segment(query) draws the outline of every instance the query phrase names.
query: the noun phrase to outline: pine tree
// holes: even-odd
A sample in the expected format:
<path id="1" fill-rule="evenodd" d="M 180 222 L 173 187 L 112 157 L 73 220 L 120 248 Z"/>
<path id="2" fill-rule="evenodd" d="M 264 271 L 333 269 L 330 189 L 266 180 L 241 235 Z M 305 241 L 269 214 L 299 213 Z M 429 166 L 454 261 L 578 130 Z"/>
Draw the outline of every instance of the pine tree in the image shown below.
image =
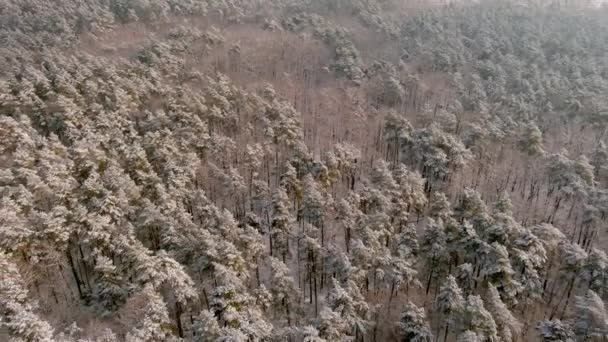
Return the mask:
<path id="1" fill-rule="evenodd" d="M 216 287 L 211 296 L 210 303 L 210 308 L 222 328 L 218 340 L 230 341 L 234 338 L 238 338 L 256 340 L 262 340 L 269 337 L 271 332 L 271 325 L 265 320 L 261 311 L 257 305 L 254 297 L 242 289 L 231 284 Z"/>
<path id="2" fill-rule="evenodd" d="M 430 127 L 414 131 L 413 135 L 412 150 L 412 158 L 422 171 L 422 175 L 427 181 L 427 192 L 433 189 L 442 182 L 447 180 L 453 172 L 458 170 L 465 166 L 471 155 L 459 139 L 445 132 L 436 124 L 431 124 Z"/>
<path id="3" fill-rule="evenodd" d="M 566 283 L 563 292 L 560 296 L 556 307 L 551 311 L 550 320 L 557 314 L 562 301 L 565 297 L 566 301 L 563 307 L 563 311 L 567 307 L 576 282 L 587 257 L 587 253 L 578 245 L 565 241 L 560 244 L 560 255 L 561 259 L 559 279 Z"/>
<path id="4" fill-rule="evenodd" d="M 172 340 L 174 338 L 172 326 L 165 303 L 158 293 L 150 286 L 145 286 L 140 295 L 144 298 L 145 302 L 142 314 L 143 316 L 140 322 L 128 332 L 125 340 L 128 342 L 143 341 L 151 342 Z"/>
<path id="5" fill-rule="evenodd" d="M 573 161 L 567 157 L 567 150 L 560 153 L 551 155 L 548 160 L 547 167 L 547 172 L 551 186 L 555 187 L 560 195 L 555 199 L 554 212 L 559 209 L 562 198 L 570 199 L 575 196 L 583 196 L 586 192 L 586 188 L 593 184 L 593 174 L 590 168 L 585 161 Z"/>
<path id="6" fill-rule="evenodd" d="M 433 337 L 429 323 L 428 323 L 424 309 L 418 307 L 410 302 L 404 306 L 399 324 L 399 332 L 400 340 L 404 342 L 408 341 L 417 342 L 429 342 L 433 341 Z"/>
<path id="7" fill-rule="evenodd" d="M 399 80 L 392 76 L 388 76 L 384 78 L 384 91 L 382 95 L 382 102 L 389 106 L 394 106 L 400 104 L 404 99 L 405 95 L 405 91 Z"/>
<path id="8" fill-rule="evenodd" d="M 429 212 L 429 216 L 435 220 L 440 219 L 445 222 L 448 222 L 449 219 L 451 219 L 452 213 L 451 206 L 445 194 L 440 192 L 434 192 L 431 197 L 430 204 Z"/>
<path id="9" fill-rule="evenodd" d="M 247 265 L 250 271 L 255 271 L 258 278 L 260 260 L 264 257 L 264 254 L 267 249 L 262 239 L 262 236 L 257 229 L 248 224 L 242 224 L 240 228 L 240 232 L 238 240 L 235 244 L 236 246 L 241 252 L 243 258 L 249 261 Z"/>
<path id="10" fill-rule="evenodd" d="M 582 273 L 583 277 L 588 283 L 588 287 L 601 296 L 608 285 L 608 258 L 605 252 L 599 249 L 593 248 L 586 258 L 582 267 Z"/>
<path id="11" fill-rule="evenodd" d="M 297 170 L 295 168 L 290 162 L 286 162 L 284 166 L 284 171 L 280 177 L 280 185 L 284 188 L 287 193 L 289 197 L 299 200 L 302 198 L 302 186 L 300 181 L 298 178 Z"/>
<path id="12" fill-rule="evenodd" d="M 389 164 L 382 160 L 379 160 L 374 163 L 371 173 L 371 181 L 373 185 L 377 188 L 390 193 L 391 192 L 397 190 L 397 184 L 389 168 Z"/>
<path id="13" fill-rule="evenodd" d="M 524 301 L 531 299 L 540 299 L 543 289 L 543 282 L 542 275 L 547 265 L 547 254 L 541 240 L 528 229 L 524 229 L 513 243 L 511 254 L 513 268 L 518 274 L 518 280 L 522 285 L 525 296 Z"/>
<path id="14" fill-rule="evenodd" d="M 421 286 L 417 278 L 418 272 L 414 266 L 413 260 L 408 260 L 398 256 L 394 256 L 390 258 L 390 263 L 384 277 L 389 285 L 391 300 L 394 293 L 404 287 L 409 288 L 409 286 L 414 285 L 418 287 Z"/>
<path id="15" fill-rule="evenodd" d="M 253 290 L 252 294 L 254 298 L 255 304 L 262 312 L 267 312 L 271 307 L 273 303 L 273 297 L 272 293 L 268 290 L 264 284 L 260 284 L 259 287 Z"/>
<path id="16" fill-rule="evenodd" d="M 463 263 L 456 268 L 456 277 L 460 286 L 463 290 L 464 294 L 467 295 L 471 294 L 475 280 L 475 277 L 473 265 L 469 263 Z"/>
<path id="17" fill-rule="evenodd" d="M 591 159 L 591 164 L 593 167 L 594 174 L 596 179 L 601 182 L 605 182 L 608 178 L 608 149 L 603 141 L 600 140 L 598 144 L 594 150 Z"/>
<path id="18" fill-rule="evenodd" d="M 493 286 L 488 286 L 488 293 L 486 303 L 489 311 L 492 315 L 496 323 L 499 337 L 504 341 L 512 341 L 521 331 L 522 327 L 520 322 L 515 317 L 503 302 L 500 297 L 498 290 Z"/>
<path id="19" fill-rule="evenodd" d="M 446 239 L 450 261 L 456 265 L 462 261 L 466 263 L 470 263 L 476 267 L 481 264 L 484 253 L 487 253 L 487 244 L 478 235 L 471 224 L 466 220 L 462 224 L 458 224 L 456 220 L 450 219 L 446 228 Z"/>
<path id="20" fill-rule="evenodd" d="M 444 341 L 446 341 L 448 336 L 450 327 L 458 329 L 462 323 L 460 320 L 464 310 L 464 298 L 461 290 L 456 281 L 455 276 L 449 275 L 439 291 L 436 301 L 438 310 L 442 314 L 445 321 L 445 328 Z"/>
<path id="21" fill-rule="evenodd" d="M 326 340 L 320 337 L 319 332 L 317 329 L 312 326 L 307 326 L 301 329 L 302 341 L 303 342 L 326 342 Z"/>
<path id="22" fill-rule="evenodd" d="M 574 331 L 578 337 L 584 340 L 588 339 L 597 340 L 605 339 L 608 335 L 608 313 L 602 300 L 594 291 L 590 290 L 583 296 L 577 296 L 576 298 L 575 307 L 576 317 L 574 325 Z"/>
<path id="23" fill-rule="evenodd" d="M 411 142 L 411 135 L 413 128 L 411 124 L 403 117 L 392 111 L 385 119 L 384 128 L 384 137 L 389 147 L 387 153 L 390 157 L 386 159 L 390 159 L 393 163 L 401 161 L 401 156 L 402 150 L 408 146 Z"/>
<path id="24" fill-rule="evenodd" d="M 2 228 L 0 228 L 0 246 L 3 250 L 16 252 L 19 251 L 26 251 L 28 250 L 27 246 L 33 239 L 35 233 L 27 224 L 27 220 L 20 214 L 21 210 L 20 206 L 13 200 L 8 197 L 2 197 L 0 204 L 0 223 Z"/>
<path id="25" fill-rule="evenodd" d="M 532 227 L 532 233 L 539 238 L 540 241 L 543 245 L 546 252 L 548 264 L 545 271 L 540 274 L 544 276 L 543 287 L 544 289 L 546 287 L 549 279 L 550 273 L 554 265 L 558 263 L 558 259 L 560 254 L 560 249 L 562 242 L 566 240 L 565 235 L 557 228 L 549 224 L 542 224 Z"/>
<path id="26" fill-rule="evenodd" d="M 364 336 L 370 324 L 368 315 L 369 316 L 371 312 L 367 303 L 354 282 L 348 281 L 343 288 L 334 278 L 332 288 L 328 294 L 327 301 L 327 307 L 334 312 L 338 313 L 348 328 L 347 332 L 357 340 L 360 336 Z"/>
<path id="27" fill-rule="evenodd" d="M 343 198 L 335 203 L 336 220 L 340 223 L 344 231 L 344 235 L 345 245 L 346 251 L 349 252 L 350 244 L 353 232 L 357 225 L 357 220 L 361 218 L 363 214 L 359 211 L 358 206 L 360 200 L 359 196 L 355 193 L 350 193 L 346 199 Z"/>
<path id="28" fill-rule="evenodd" d="M 271 225 L 272 229 L 271 234 L 271 248 L 275 250 L 281 257 L 284 263 L 290 252 L 289 243 L 291 231 L 291 227 L 290 216 L 288 208 L 288 200 L 286 192 L 283 189 L 279 188 L 274 195 L 272 205 L 272 212 Z"/>
<path id="29" fill-rule="evenodd" d="M 483 340 L 475 333 L 469 330 L 468 330 L 458 335 L 458 336 L 456 340 L 458 342 L 482 342 Z"/>
<path id="30" fill-rule="evenodd" d="M 96 302 L 100 304 L 103 308 L 112 311 L 123 305 L 129 292 L 129 288 L 117 269 L 109 258 L 103 256 L 99 256 L 96 261 L 95 270 L 97 273 L 96 289 L 94 294 Z"/>
<path id="31" fill-rule="evenodd" d="M 487 254 L 484 258 L 481 274 L 487 282 L 496 284 L 499 288 L 502 296 L 511 306 L 517 304 L 516 297 L 521 291 L 521 285 L 514 278 L 514 272 L 511 265 L 507 248 L 495 242 L 489 246 Z"/>
<path id="32" fill-rule="evenodd" d="M 595 180 L 594 169 L 585 155 L 580 155 L 577 159 L 574 164 L 574 170 L 579 177 L 583 180 L 585 184 L 589 186 L 593 186 L 596 182 Z"/>
<path id="33" fill-rule="evenodd" d="M 442 221 L 436 221 L 429 219 L 427 223 L 426 228 L 421 238 L 420 250 L 425 261 L 428 277 L 427 275 L 426 293 L 428 294 L 430 289 L 432 280 L 441 276 L 445 270 L 445 267 L 447 259 L 447 249 L 445 233 Z"/>
<path id="34" fill-rule="evenodd" d="M 425 193 L 425 181 L 418 172 L 413 172 L 407 169 L 404 164 L 399 164 L 393 172 L 397 187 L 397 196 L 392 200 L 398 204 L 394 208 L 408 213 L 412 208 L 419 216 L 429 202 Z"/>
<path id="35" fill-rule="evenodd" d="M 496 203 L 494 212 L 492 216 L 492 224 L 483 231 L 483 238 L 489 243 L 497 242 L 508 247 L 511 241 L 520 233 L 523 228 L 518 224 L 512 216 L 512 205 L 508 195 L 503 194 Z"/>
<path id="36" fill-rule="evenodd" d="M 575 337 L 574 333 L 568 325 L 563 323 L 559 320 L 545 320 L 538 323 L 537 329 L 541 338 L 543 342 L 555 341 L 564 342 L 575 342 Z"/>
<path id="37" fill-rule="evenodd" d="M 316 314 L 318 311 L 318 291 L 320 276 L 321 278 L 322 263 L 324 259 L 325 250 L 321 245 L 316 237 L 318 230 L 313 226 L 309 225 L 305 225 L 304 231 L 298 237 L 298 246 L 299 250 L 298 254 L 302 262 L 303 260 L 308 286 L 309 301 L 312 305 L 313 301 Z"/>
<path id="38" fill-rule="evenodd" d="M 518 148 L 524 153 L 531 156 L 543 155 L 545 152 L 543 146 L 543 135 L 541 131 L 535 123 L 530 123 L 523 126 L 522 132 L 517 142 Z"/>
<path id="39" fill-rule="evenodd" d="M 346 337 L 348 329 L 348 325 L 341 315 L 327 307 L 325 307 L 319 314 L 316 325 L 318 329 L 320 337 L 328 341 L 339 341 Z"/>
<path id="40" fill-rule="evenodd" d="M 347 182 L 347 186 L 350 190 L 354 190 L 356 181 L 356 176 L 359 166 L 358 162 L 362 159 L 361 151 L 357 149 L 354 145 L 347 143 L 337 143 L 334 147 L 334 154 L 338 163 L 338 167 L 341 171 L 341 174 L 345 177 Z"/>
<path id="41" fill-rule="evenodd" d="M 298 291 L 295 286 L 294 281 L 290 274 L 288 267 L 282 262 L 275 258 L 271 258 L 271 270 L 272 274 L 271 279 L 271 290 L 274 307 L 279 308 L 285 311 L 285 316 L 289 325 L 291 325 L 292 319 L 291 314 L 296 311 L 298 303 L 297 299 L 299 295 Z"/>
<path id="42" fill-rule="evenodd" d="M 395 254 L 401 258 L 408 259 L 413 259 L 417 257 L 419 253 L 420 247 L 415 225 L 411 224 L 407 224 L 401 231 L 398 235 L 396 239 L 395 245 Z"/>
<path id="43" fill-rule="evenodd" d="M 10 256 L 0 251 L 0 286 L 0 313 L 2 317 L 1 324 L 8 329 L 8 336 L 16 341 L 25 341 L 48 342 L 53 341 L 53 328 L 36 314 L 36 305 L 29 300 L 26 285 L 15 263 L 11 260 Z"/>
<path id="44" fill-rule="evenodd" d="M 302 205 L 299 214 L 300 219 L 317 227 L 318 228 L 322 228 L 323 214 L 323 198 L 320 192 L 319 192 L 317 184 L 312 177 L 313 176 L 309 174 L 305 176 L 303 183 L 303 189 L 304 193 Z"/>
<path id="45" fill-rule="evenodd" d="M 194 333 L 193 340 L 197 342 L 209 341 L 213 341 L 217 339 L 221 334 L 221 330 L 217 320 L 214 316 L 213 313 L 208 310 L 202 310 L 198 316 L 197 316 L 193 325 L 193 329 Z"/>
<path id="46" fill-rule="evenodd" d="M 482 199 L 480 194 L 477 191 L 466 188 L 460 201 L 454 210 L 455 218 L 461 223 L 465 221 L 470 222 L 478 233 L 482 236 L 485 231 L 491 224 L 492 220 L 487 207 Z"/>
<path id="47" fill-rule="evenodd" d="M 496 324 L 490 312 L 485 309 L 483 301 L 480 296 L 473 295 L 469 295 L 466 301 L 464 315 L 463 314 L 465 328 L 475 333 L 481 341 L 498 341 L 497 328 Z"/>

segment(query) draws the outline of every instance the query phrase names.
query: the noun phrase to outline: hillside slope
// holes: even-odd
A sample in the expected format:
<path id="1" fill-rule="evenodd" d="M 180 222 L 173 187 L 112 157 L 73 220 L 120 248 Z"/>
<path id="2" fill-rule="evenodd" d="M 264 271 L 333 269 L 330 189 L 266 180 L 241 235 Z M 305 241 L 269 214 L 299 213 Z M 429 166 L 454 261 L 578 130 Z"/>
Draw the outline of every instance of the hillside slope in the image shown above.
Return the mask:
<path id="1" fill-rule="evenodd" d="M 23 341 L 557 341 L 602 341 L 608 337 L 608 256 L 608 147 L 608 10 L 489 2 L 434 7 L 422 1 L 364 0 L 56 0 L 6 0 L 0 3 L 0 276 L 0 340 Z"/>

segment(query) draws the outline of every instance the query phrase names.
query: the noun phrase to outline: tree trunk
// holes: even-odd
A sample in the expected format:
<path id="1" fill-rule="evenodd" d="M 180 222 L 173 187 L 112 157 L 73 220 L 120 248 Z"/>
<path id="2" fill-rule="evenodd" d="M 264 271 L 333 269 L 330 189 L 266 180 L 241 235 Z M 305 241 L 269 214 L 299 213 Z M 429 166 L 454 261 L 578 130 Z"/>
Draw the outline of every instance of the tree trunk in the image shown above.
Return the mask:
<path id="1" fill-rule="evenodd" d="M 78 246 L 78 248 L 80 255 L 80 257 L 83 262 L 82 263 L 84 267 L 83 268 L 83 272 L 84 274 L 87 287 L 87 292 L 89 292 L 90 293 L 92 288 L 90 282 L 88 275 L 87 266 L 82 248 L 79 244 Z"/>
<path id="2" fill-rule="evenodd" d="M 434 259 L 431 264 L 431 268 L 428 279 L 426 289 L 426 295 L 428 295 L 430 289 L 433 273 L 434 275 Z"/>
<path id="3" fill-rule="evenodd" d="M 317 287 L 317 283 L 316 266 L 313 259 L 313 264 L 312 268 L 314 288 L 314 300 L 315 314 L 315 318 L 318 314 L 318 302 Z"/>
<path id="4" fill-rule="evenodd" d="M 348 255 L 350 251 L 349 250 L 350 237 L 351 237 L 350 227 L 346 227 L 345 230 L 345 241 L 346 251 Z"/>
<path id="5" fill-rule="evenodd" d="M 82 290 L 80 285 L 81 281 L 79 277 L 72 258 L 71 252 L 68 247 L 68 249 L 66 252 L 67 257 L 72 271 L 73 276 L 74 276 L 77 287 L 78 293 L 81 300 L 83 299 L 83 295 Z"/>
<path id="6" fill-rule="evenodd" d="M 178 335 L 181 339 L 182 338 L 184 337 L 182 325 L 181 320 L 181 312 L 182 314 L 181 306 L 178 301 L 177 303 L 176 301 L 175 308 L 175 315 L 176 323 L 178 331 Z"/>

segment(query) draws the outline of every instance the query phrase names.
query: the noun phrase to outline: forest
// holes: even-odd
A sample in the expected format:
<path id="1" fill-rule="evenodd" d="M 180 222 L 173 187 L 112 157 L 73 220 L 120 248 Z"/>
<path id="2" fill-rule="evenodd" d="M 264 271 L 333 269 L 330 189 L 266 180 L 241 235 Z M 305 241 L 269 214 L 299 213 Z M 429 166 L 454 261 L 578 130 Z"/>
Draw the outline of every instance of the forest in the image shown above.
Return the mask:
<path id="1" fill-rule="evenodd" d="M 416 0 L 0 0 L 0 341 L 18 342 L 374 342 L 379 341 L 420 342 L 606 342 L 608 336 L 608 6 L 591 8 L 585 1 L 486 0 L 449 2 Z"/>

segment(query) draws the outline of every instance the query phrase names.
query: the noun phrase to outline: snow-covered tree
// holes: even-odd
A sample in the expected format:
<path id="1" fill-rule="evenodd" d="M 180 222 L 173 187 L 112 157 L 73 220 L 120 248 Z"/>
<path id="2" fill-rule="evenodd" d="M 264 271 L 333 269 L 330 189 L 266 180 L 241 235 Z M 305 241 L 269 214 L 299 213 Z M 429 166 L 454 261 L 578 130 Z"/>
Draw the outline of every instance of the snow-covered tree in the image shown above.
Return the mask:
<path id="1" fill-rule="evenodd" d="M 495 284 L 499 287 L 502 297 L 511 305 L 517 304 L 516 297 L 521 290 L 521 285 L 514 278 L 515 273 L 512 268 L 506 247 L 496 242 L 488 247 L 487 254 L 484 258 L 481 274 L 488 282 Z"/>
<path id="2" fill-rule="evenodd" d="M 484 306 L 483 300 L 478 296 L 470 294 L 465 303 L 465 308 L 463 317 L 464 321 L 464 328 L 470 330 L 476 334 L 481 341 L 498 341 L 498 335 L 496 323 L 492 315 Z"/>
<path id="3" fill-rule="evenodd" d="M 172 321 L 170 320 L 166 305 L 160 295 L 150 286 L 146 286 L 142 291 L 140 295 L 145 302 L 141 315 L 142 318 L 137 325 L 128 332 L 125 340 L 128 342 L 143 341 L 155 342 L 158 341 L 165 341 L 174 339 Z"/>
<path id="4" fill-rule="evenodd" d="M 36 313 L 36 304 L 30 301 L 28 297 L 28 293 L 26 285 L 16 265 L 8 254 L 0 251 L 0 313 L 2 317 L 0 324 L 8 329 L 8 337 L 16 341 L 25 341 L 48 342 L 53 341 L 53 328 Z"/>
<path id="5" fill-rule="evenodd" d="M 574 161 L 567 157 L 567 151 L 563 151 L 549 157 L 547 165 L 547 173 L 550 183 L 564 198 L 569 199 L 575 196 L 583 196 L 586 192 L 587 186 L 593 185 L 593 172 L 591 168 L 585 160 Z M 557 197 L 555 204 L 555 211 L 559 208 L 562 197 Z"/>
<path id="6" fill-rule="evenodd" d="M 531 156 L 543 155 L 545 152 L 543 146 L 543 136 L 541 131 L 535 123 L 531 123 L 524 125 L 524 126 L 520 135 L 517 142 L 518 148 L 524 153 Z"/>
<path id="7" fill-rule="evenodd" d="M 359 210 L 358 206 L 360 201 L 359 196 L 355 193 L 351 193 L 346 199 L 344 198 L 340 200 L 335 203 L 335 211 L 337 216 L 336 219 L 342 227 L 344 231 L 344 240 L 347 253 L 350 247 L 350 241 L 352 237 L 353 231 L 356 228 L 358 219 L 363 215 Z"/>
<path id="8" fill-rule="evenodd" d="M 412 125 L 403 117 L 392 111 L 385 119 L 384 130 L 384 137 L 389 146 L 389 151 L 386 152 L 390 155 L 390 160 L 395 161 L 400 161 L 402 151 L 411 141 L 411 136 L 413 129 Z"/>
<path id="9" fill-rule="evenodd" d="M 312 326 L 306 326 L 301 329 L 302 341 L 305 342 L 326 342 L 326 340 L 320 337 L 319 332 L 317 329 Z"/>
<path id="10" fill-rule="evenodd" d="M 575 342 L 575 336 L 570 326 L 564 323 L 559 320 L 545 320 L 538 323 L 536 328 L 543 342 L 555 341 L 566 342 Z"/>
<path id="11" fill-rule="evenodd" d="M 408 260 L 399 256 L 390 257 L 390 263 L 384 276 L 390 287 L 390 292 L 391 298 L 395 291 L 399 291 L 402 287 L 408 287 L 411 285 L 421 286 L 417 278 L 418 273 L 412 260 Z"/>
<path id="12" fill-rule="evenodd" d="M 275 193 L 272 202 L 272 210 L 271 225 L 272 229 L 271 234 L 272 237 L 271 248 L 276 251 L 284 262 L 289 255 L 290 251 L 290 243 L 289 245 L 291 230 L 291 225 L 290 216 L 288 208 L 288 200 L 286 192 L 280 188 Z"/>
<path id="13" fill-rule="evenodd" d="M 371 312 L 369 307 L 356 284 L 351 281 L 347 282 L 343 288 L 334 278 L 332 288 L 328 294 L 327 301 L 328 308 L 339 315 L 347 327 L 347 331 L 350 336 L 354 336 L 356 339 L 360 336 L 364 336 L 370 324 L 369 320 L 369 316 Z"/>
<path id="14" fill-rule="evenodd" d="M 305 225 L 304 231 L 298 237 L 299 258 L 300 262 L 304 264 L 305 275 L 308 282 L 308 288 L 309 302 L 312 304 L 314 300 L 315 312 L 318 312 L 318 288 L 319 286 L 323 260 L 325 255 L 325 250 L 321 245 L 316 235 L 318 235 L 318 229 L 311 225 Z"/>
<path id="15" fill-rule="evenodd" d="M 590 162 L 593 167 L 595 178 L 599 181 L 604 181 L 608 180 L 608 149 L 604 141 L 599 141 L 598 145 L 595 148 L 591 157 L 591 161 Z"/>
<path id="16" fill-rule="evenodd" d="M 467 221 L 471 223 L 477 232 L 481 235 L 490 225 L 492 221 L 488 208 L 478 192 L 472 189 L 466 188 L 461 199 L 454 210 L 455 217 L 461 222 Z"/>
<path id="17" fill-rule="evenodd" d="M 393 201 L 396 202 L 395 208 L 402 211 L 407 212 L 413 209 L 416 213 L 420 214 L 426 206 L 428 202 L 427 196 L 424 191 L 425 181 L 419 173 L 408 170 L 404 164 L 400 164 L 393 172 L 397 187 L 397 194 Z M 383 187 L 384 190 L 387 187 Z"/>
<path id="18" fill-rule="evenodd" d="M 407 342 L 405 341 L 420 342 L 429 342 L 433 341 L 433 337 L 430 326 L 427 320 L 424 308 L 420 308 L 410 302 L 405 305 L 405 306 L 402 312 L 399 324 L 399 331 L 400 341 Z"/>
<path id="19" fill-rule="evenodd" d="M 271 258 L 271 291 L 274 305 L 276 308 L 280 308 L 285 311 L 285 316 L 287 319 L 288 324 L 291 324 L 291 315 L 296 309 L 297 303 L 298 305 L 297 299 L 299 295 L 298 291 L 290 274 L 288 267 L 281 261 L 275 258 Z"/>
<path id="20" fill-rule="evenodd" d="M 287 193 L 289 197 L 299 200 L 302 198 L 302 185 L 298 177 L 297 170 L 290 162 L 286 162 L 284 166 L 284 170 L 280 177 L 280 185 L 284 188 Z"/>
<path id="21" fill-rule="evenodd" d="M 124 303 L 129 292 L 129 287 L 109 258 L 103 256 L 99 256 L 96 261 L 95 270 L 97 274 L 96 288 L 94 294 L 96 302 L 100 303 L 103 308 L 109 310 L 115 310 L 120 307 Z"/>
<path id="22" fill-rule="evenodd" d="M 557 228 L 550 224 L 546 223 L 534 226 L 531 230 L 534 235 L 538 237 L 540 242 L 543 244 L 547 257 L 547 269 L 542 273 L 545 277 L 545 282 L 547 281 L 550 272 L 554 264 L 557 264 L 561 252 L 560 251 L 562 242 L 566 240 L 565 235 Z"/>
<path id="23" fill-rule="evenodd" d="M 401 231 L 398 235 L 396 239 L 395 246 L 395 254 L 404 259 L 409 259 L 417 257 L 419 253 L 420 248 L 417 234 L 415 225 L 411 224 L 407 224 Z"/>
<path id="24" fill-rule="evenodd" d="M 475 277 L 473 265 L 469 263 L 463 263 L 456 268 L 456 278 L 465 295 L 471 294 L 475 280 Z"/>
<path id="25" fill-rule="evenodd" d="M 443 316 L 445 323 L 445 329 L 444 340 L 446 340 L 449 333 L 450 326 L 457 329 L 462 323 L 460 320 L 463 314 L 465 301 L 461 290 L 456 281 L 455 276 L 449 275 L 439 290 L 436 301 L 438 310 Z"/>
<path id="26" fill-rule="evenodd" d="M 432 280 L 442 275 L 445 269 L 447 258 L 447 247 L 446 242 L 445 229 L 441 220 L 435 221 L 429 218 L 425 229 L 421 237 L 420 250 L 424 259 L 426 264 L 427 274 L 426 292 L 429 292 Z"/>
<path id="27" fill-rule="evenodd" d="M 429 207 L 429 216 L 435 220 L 440 219 L 444 222 L 448 222 L 452 215 L 452 211 L 450 203 L 448 199 L 444 193 L 436 192 L 432 194 Z"/>
<path id="28" fill-rule="evenodd" d="M 452 135 L 445 132 L 436 124 L 431 124 L 430 127 L 414 131 L 412 139 L 412 155 L 413 159 L 422 171 L 422 176 L 427 179 L 428 183 L 427 190 L 435 188 L 437 184 L 449 178 L 451 174 L 465 166 L 470 157 L 470 151 L 466 149 L 460 140 Z"/>
<path id="29" fill-rule="evenodd" d="M 269 337 L 271 332 L 271 326 L 265 319 L 260 309 L 256 304 L 255 298 L 245 291 L 233 285 L 223 285 L 215 288 L 210 299 L 210 308 L 222 328 L 218 340 L 229 341 L 236 337 L 253 340 L 262 340 Z"/>
<path id="30" fill-rule="evenodd" d="M 514 270 L 517 274 L 517 279 L 523 287 L 523 292 L 525 295 L 524 302 L 528 299 L 539 299 L 542 293 L 543 281 L 542 276 L 547 264 L 547 257 L 546 250 L 541 240 L 528 229 L 523 229 L 513 243 L 511 253 L 512 263 Z"/>
<path id="31" fill-rule="evenodd" d="M 608 258 L 603 250 L 593 248 L 586 258 L 582 267 L 582 274 L 584 278 L 588 283 L 589 288 L 601 296 L 603 294 L 608 285 Z"/>
<path id="32" fill-rule="evenodd" d="M 512 215 L 512 205 L 508 195 L 503 194 L 496 203 L 494 212 L 492 216 L 492 224 L 486 228 L 482 233 L 485 240 L 489 243 L 497 242 L 503 245 L 507 246 L 510 244 L 511 240 L 515 238 L 523 228 L 515 220 Z"/>
<path id="33" fill-rule="evenodd" d="M 564 279 L 568 280 L 569 284 L 570 290 L 572 289 L 572 285 L 576 279 L 584 265 L 586 258 L 587 260 L 588 255 L 579 245 L 571 243 L 566 241 L 561 244 L 561 256 L 561 275 Z"/>
<path id="34" fill-rule="evenodd" d="M 317 184 L 314 180 L 311 174 L 305 176 L 302 184 L 304 193 L 302 203 L 299 214 L 299 217 L 309 223 L 314 225 L 320 229 L 323 221 L 323 207 L 324 201 Z"/>
<path id="35" fill-rule="evenodd" d="M 520 333 L 522 328 L 521 324 L 503 302 L 498 291 L 494 286 L 490 286 L 488 289 L 486 304 L 496 323 L 499 337 L 504 341 L 511 341 Z"/>
<path id="36" fill-rule="evenodd" d="M 458 342 L 482 342 L 483 340 L 475 333 L 472 331 L 468 330 L 458 335 L 458 336 L 456 340 Z"/>
<path id="37" fill-rule="evenodd" d="M 212 312 L 208 310 L 202 310 L 198 316 L 197 316 L 193 325 L 193 331 L 194 333 L 193 340 L 197 342 L 209 341 L 213 341 L 217 339 L 221 334 L 221 330 L 218 322 Z"/>
<path id="38" fill-rule="evenodd" d="M 381 189 L 389 193 L 397 189 L 397 184 L 389 168 L 389 164 L 382 160 L 380 160 L 375 162 L 371 172 L 371 182 L 376 188 Z"/>
<path id="39" fill-rule="evenodd" d="M 319 332 L 319 336 L 324 339 L 328 341 L 339 341 L 346 337 L 348 330 L 348 326 L 347 322 L 343 319 L 339 313 L 334 311 L 327 307 L 325 307 L 319 314 L 316 324 Z"/>
<path id="40" fill-rule="evenodd" d="M 574 331 L 578 337 L 584 340 L 588 339 L 597 340 L 605 339 L 608 335 L 608 313 L 602 300 L 594 291 L 590 290 L 583 296 L 576 296 L 575 309 L 576 316 L 574 324 Z"/>

